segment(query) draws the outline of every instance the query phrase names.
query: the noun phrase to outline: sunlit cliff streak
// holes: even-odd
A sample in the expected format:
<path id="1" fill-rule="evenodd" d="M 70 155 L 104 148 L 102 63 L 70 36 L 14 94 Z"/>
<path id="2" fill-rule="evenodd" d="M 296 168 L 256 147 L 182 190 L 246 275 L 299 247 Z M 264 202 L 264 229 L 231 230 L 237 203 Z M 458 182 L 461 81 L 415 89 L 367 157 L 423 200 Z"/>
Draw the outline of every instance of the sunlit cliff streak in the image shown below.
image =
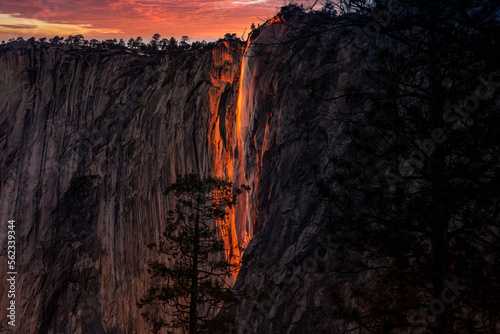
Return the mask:
<path id="1" fill-rule="evenodd" d="M 233 183 L 235 188 L 245 184 L 243 157 L 243 150 L 244 144 L 242 136 L 241 112 L 242 104 L 245 94 L 243 87 L 245 67 L 244 59 L 244 55 L 240 55 L 240 60 L 239 71 L 233 78 L 234 82 L 232 84 L 234 94 L 233 95 L 232 101 L 223 101 L 223 99 L 212 105 L 212 113 L 217 115 L 213 129 L 210 133 L 210 139 L 213 162 L 213 168 L 212 172 L 214 176 L 223 178 Z M 238 198 L 237 204 L 231 211 L 229 216 L 225 222 L 220 222 L 220 229 L 226 245 L 227 251 L 227 255 L 236 263 L 240 263 L 241 253 L 241 249 L 245 248 L 252 236 L 252 230 L 248 228 L 246 220 L 247 194 L 243 193 Z M 225 107 L 224 113 L 216 113 Z M 231 48 L 228 43 L 224 43 L 227 48 Z M 245 52 L 247 46 L 244 46 L 242 52 Z M 225 130 L 225 139 L 223 134 L 221 129 Z"/>
<path id="2" fill-rule="evenodd" d="M 253 237 L 259 215 L 259 199 L 257 195 L 259 191 L 259 174 L 262 169 L 264 155 L 277 140 L 269 127 L 272 116 L 272 112 L 265 117 L 271 117 L 259 126 L 254 124 L 255 120 L 256 104 L 253 99 L 256 95 L 265 94 L 271 99 L 272 92 L 260 90 L 261 81 L 268 82 L 275 68 L 257 61 L 262 46 L 252 44 L 255 39 L 259 38 L 261 31 L 265 27 L 274 31 L 281 31 L 284 27 L 283 23 L 284 19 L 280 16 L 280 18 L 271 20 L 258 30 L 253 31 L 250 35 L 241 55 L 238 74 L 234 78 L 233 87 L 237 94 L 236 103 L 229 103 L 224 118 L 219 114 L 214 125 L 214 129 L 220 129 L 223 124 L 227 134 L 226 141 L 221 136 L 221 131 L 212 131 L 212 137 L 213 175 L 224 178 L 232 182 L 235 188 L 244 184 L 250 187 L 249 191 L 240 195 L 236 205 L 230 214 L 228 221 L 221 224 L 221 231 L 228 249 L 228 256 L 239 264 L 241 256 L 241 249 L 245 248 Z M 265 76 L 255 76 L 256 71 L 265 71 Z M 255 138 L 255 130 L 261 135 L 261 139 Z M 276 132 L 279 133 L 279 125 L 277 124 Z M 217 108 L 221 108 L 222 99 Z M 271 43 L 266 40 L 264 44 Z"/>
<path id="3" fill-rule="evenodd" d="M 244 87 L 245 79 L 245 55 L 251 40 L 249 39 L 245 49 L 245 52 L 241 60 L 239 81 L 238 88 L 238 95 L 236 115 L 236 123 L 235 140 L 236 144 L 235 153 L 235 174 L 233 174 L 233 181 L 237 186 L 245 183 L 244 159 L 245 145 L 242 135 L 242 110 L 246 92 Z M 251 227 L 251 222 L 247 221 L 248 202 L 247 193 L 244 193 L 239 200 L 235 209 L 235 214 L 233 218 L 238 222 L 238 238 L 245 247 L 253 236 L 253 230 Z"/>

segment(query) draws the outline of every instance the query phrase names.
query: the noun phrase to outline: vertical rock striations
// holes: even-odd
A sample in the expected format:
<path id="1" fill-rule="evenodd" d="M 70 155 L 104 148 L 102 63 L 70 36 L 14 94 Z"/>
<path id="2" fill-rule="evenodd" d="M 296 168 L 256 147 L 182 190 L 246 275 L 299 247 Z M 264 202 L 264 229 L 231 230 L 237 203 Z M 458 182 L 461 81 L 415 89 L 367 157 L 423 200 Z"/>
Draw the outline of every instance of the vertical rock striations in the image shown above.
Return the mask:
<path id="1" fill-rule="evenodd" d="M 159 56 L 109 50 L 82 50 L 77 47 L 51 47 L 18 43 L 0 49 L 0 202 L 1 236 L 0 277 L 5 277 L 6 220 L 16 219 L 18 250 L 18 294 L 17 299 L 18 333 L 144 333 L 148 331 L 135 305 L 149 285 L 145 264 L 149 256 L 145 244 L 158 239 L 169 203 L 162 191 L 177 175 L 192 172 L 223 177 L 239 185 L 246 183 L 251 187 L 223 229 L 233 255 L 239 261 L 237 246 L 248 246 L 235 287 L 247 296 L 231 309 L 237 317 L 237 333 L 315 333 L 327 327 L 335 331 L 333 323 L 316 308 L 326 304 L 325 286 L 337 279 L 328 273 L 332 265 L 333 250 L 324 232 L 324 207 L 317 198 L 312 164 L 328 169 L 328 157 L 342 149 L 337 123 L 331 115 L 340 107 L 332 104 L 331 93 L 345 86 L 348 78 L 357 78 L 360 71 L 346 44 L 336 33 L 296 35 L 308 22 L 293 24 L 294 16 L 289 14 L 278 16 L 253 33 L 245 53 L 242 43 L 224 41 L 209 52 L 189 52 Z M 5 320 L 7 300 L 5 286 L 0 284 L 0 317 Z"/>
<path id="2" fill-rule="evenodd" d="M 251 43 L 245 53 L 241 86 L 242 97 L 240 112 L 244 179 L 252 188 L 247 197 L 246 223 L 255 233 L 243 257 L 243 265 L 235 286 L 245 297 L 232 309 L 237 318 L 235 333 L 318 333 L 326 329 L 333 333 L 342 332 L 342 324 L 327 317 L 329 305 L 326 287 L 340 279 L 331 272 L 335 247 L 325 231 L 325 206 L 317 194 L 313 166 L 317 166 L 323 171 L 330 168 L 329 157 L 339 153 L 343 148 L 337 111 L 343 109 L 332 98 L 336 91 L 345 88 L 348 81 L 359 78 L 361 69 L 356 65 L 357 49 L 348 43 L 349 39 L 340 36 L 341 24 L 327 32 L 308 26 L 307 18 L 293 17 L 293 13 L 276 17 L 250 37 Z"/>
<path id="3" fill-rule="evenodd" d="M 241 43 L 220 43 L 212 52 L 188 52 L 177 55 L 150 56 L 99 50 L 92 51 L 66 46 L 49 47 L 24 43 L 2 48 L 0 52 L 0 70 L 2 74 L 0 86 L 0 181 L 0 217 L 2 221 L 0 246 L 6 251 L 6 223 L 8 219 L 16 219 L 18 252 L 17 313 L 16 333 L 143 333 L 146 329 L 135 304 L 149 286 L 145 263 L 149 255 L 145 244 L 156 240 L 161 232 L 168 202 L 162 191 L 177 175 L 195 171 L 207 176 L 215 169 L 219 175 L 231 176 L 214 161 L 226 156 L 231 146 L 231 111 L 242 50 Z M 3 283 L 0 287 L 1 308 L 0 317 L 6 319 L 7 294 Z M 0 259 L 0 277 L 6 277 L 6 258 L 3 250 Z M 0 331 L 11 331 L 5 326 Z"/>

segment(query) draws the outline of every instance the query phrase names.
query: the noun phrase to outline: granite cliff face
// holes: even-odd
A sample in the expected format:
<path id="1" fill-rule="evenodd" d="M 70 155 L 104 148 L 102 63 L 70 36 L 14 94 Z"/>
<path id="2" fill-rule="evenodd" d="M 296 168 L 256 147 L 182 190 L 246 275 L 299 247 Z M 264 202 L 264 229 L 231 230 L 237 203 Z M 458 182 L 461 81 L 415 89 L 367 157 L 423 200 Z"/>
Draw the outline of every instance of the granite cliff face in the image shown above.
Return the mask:
<path id="1" fill-rule="evenodd" d="M 222 176 L 238 184 L 246 183 L 252 188 L 236 209 L 225 240 L 232 245 L 248 246 L 236 286 L 248 296 L 232 309 L 237 317 L 237 333 L 315 333 L 331 324 L 315 307 L 325 303 L 324 287 L 335 278 L 326 274 L 334 250 L 323 232 L 324 208 L 315 195 L 313 164 L 327 168 L 328 157 L 339 149 L 337 124 L 327 117 L 333 108 L 324 94 L 357 74 L 353 59 L 345 56 L 347 47 L 329 34 L 274 45 L 274 41 L 288 41 L 294 30 L 280 18 L 270 22 L 253 35 L 243 57 L 244 45 L 236 42 L 222 42 L 212 51 L 158 56 L 81 50 L 76 47 L 34 47 L 29 44 L 14 44 L 0 51 L 0 199 L 1 237 L 0 277 L 6 277 L 6 221 L 16 219 L 17 245 L 17 333 L 146 333 L 147 328 L 134 304 L 149 286 L 145 263 L 150 255 L 144 244 L 158 239 L 169 203 L 162 190 L 179 175 L 188 172 Z M 0 285 L 2 332 L 13 332 L 5 323 L 7 299 L 6 286 Z"/>
<path id="2" fill-rule="evenodd" d="M 3 81 L 0 88 L 1 174 L 0 216 L 5 222 L 2 226 L 2 249 L 6 251 L 6 221 L 15 218 L 17 233 L 17 333 L 133 333 L 146 331 L 135 305 L 147 286 L 145 263 L 149 255 L 145 244 L 158 238 L 168 203 L 163 193 L 166 185 L 175 180 L 175 176 L 189 172 L 212 173 L 214 145 L 228 148 L 228 136 L 223 124 L 230 123 L 232 106 L 242 50 L 240 43 L 222 43 L 210 52 L 151 57 L 134 54 L 108 54 L 61 47 L 36 48 L 26 43 L 2 50 L 0 61 Z M 0 288 L 2 304 L 1 318 L 6 319 L 7 294 L 3 283 Z M 212 143 L 213 132 L 219 133 L 219 142 Z M 6 266 L 1 266 L 0 275 L 6 277 Z M 220 117 L 223 125 L 215 126 Z M 2 319 L 3 330 L 9 330 Z M 2 250 L 2 263 L 7 262 Z"/>

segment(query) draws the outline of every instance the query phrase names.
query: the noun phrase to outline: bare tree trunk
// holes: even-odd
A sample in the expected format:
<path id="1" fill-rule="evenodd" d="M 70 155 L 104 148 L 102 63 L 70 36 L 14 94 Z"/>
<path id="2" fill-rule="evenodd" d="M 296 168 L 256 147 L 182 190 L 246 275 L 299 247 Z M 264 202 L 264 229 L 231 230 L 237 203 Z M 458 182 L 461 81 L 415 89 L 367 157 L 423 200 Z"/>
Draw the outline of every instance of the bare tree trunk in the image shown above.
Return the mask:
<path id="1" fill-rule="evenodd" d="M 190 310 L 189 333 L 192 334 L 197 334 L 197 306 L 198 302 L 197 298 L 198 294 L 198 263 L 199 241 L 199 219 L 200 221 L 199 207 L 198 209 L 196 217 L 194 224 L 194 240 L 193 259 L 193 263 L 191 283 L 191 291 Z"/>

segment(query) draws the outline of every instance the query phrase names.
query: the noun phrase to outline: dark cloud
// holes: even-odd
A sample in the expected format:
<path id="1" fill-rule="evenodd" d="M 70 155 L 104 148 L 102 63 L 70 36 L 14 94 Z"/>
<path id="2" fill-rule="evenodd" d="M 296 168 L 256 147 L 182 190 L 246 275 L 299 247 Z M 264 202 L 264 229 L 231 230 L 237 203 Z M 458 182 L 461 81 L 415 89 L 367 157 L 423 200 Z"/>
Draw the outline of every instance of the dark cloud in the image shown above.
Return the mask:
<path id="1" fill-rule="evenodd" d="M 19 30 L 28 29 L 35 29 L 39 27 L 35 25 L 21 25 L 23 24 L 15 25 L 8 25 L 0 24 L 0 27 L 4 28 L 13 29 L 21 29 Z"/>

